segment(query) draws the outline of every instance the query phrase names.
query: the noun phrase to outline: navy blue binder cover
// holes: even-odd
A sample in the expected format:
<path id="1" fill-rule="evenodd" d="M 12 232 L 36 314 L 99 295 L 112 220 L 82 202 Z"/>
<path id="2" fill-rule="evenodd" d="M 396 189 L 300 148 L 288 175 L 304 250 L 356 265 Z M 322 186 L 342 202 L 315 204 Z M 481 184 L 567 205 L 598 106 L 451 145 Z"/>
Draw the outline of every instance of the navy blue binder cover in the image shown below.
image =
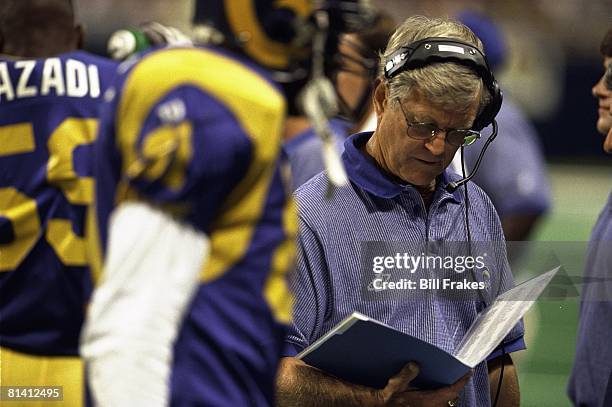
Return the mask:
<path id="1" fill-rule="evenodd" d="M 388 379 L 398 373 L 407 362 L 414 361 L 420 365 L 420 375 L 411 383 L 420 388 L 436 388 L 452 384 L 470 370 L 470 368 L 442 349 L 401 332 L 355 312 L 307 349 L 297 356 L 308 364 L 349 382 L 376 388 L 384 388 Z"/>
<path id="2" fill-rule="evenodd" d="M 420 372 L 417 378 L 412 382 L 414 386 L 425 389 L 437 388 L 452 384 L 489 355 L 527 311 L 558 271 L 559 267 L 529 280 L 500 295 L 493 303 L 479 314 L 457 348 L 455 356 L 431 344 L 427 343 L 359 313 L 355 312 L 345 319 L 303 351 L 296 356 L 310 365 L 349 382 L 376 388 L 384 388 L 389 378 L 397 374 L 407 362 L 414 361 L 419 364 Z"/>

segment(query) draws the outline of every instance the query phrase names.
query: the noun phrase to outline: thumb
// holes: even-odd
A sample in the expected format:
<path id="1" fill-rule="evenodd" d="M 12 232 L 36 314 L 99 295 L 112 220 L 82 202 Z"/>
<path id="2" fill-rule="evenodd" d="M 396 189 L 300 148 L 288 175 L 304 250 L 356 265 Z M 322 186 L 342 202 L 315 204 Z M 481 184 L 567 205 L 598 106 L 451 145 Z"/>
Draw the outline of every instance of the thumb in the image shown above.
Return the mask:
<path id="1" fill-rule="evenodd" d="M 389 379 L 386 388 L 393 393 L 406 391 L 411 388 L 410 383 L 413 380 L 418 376 L 420 370 L 417 364 L 413 362 L 409 362 L 409 363 L 405 365 L 399 373 Z"/>

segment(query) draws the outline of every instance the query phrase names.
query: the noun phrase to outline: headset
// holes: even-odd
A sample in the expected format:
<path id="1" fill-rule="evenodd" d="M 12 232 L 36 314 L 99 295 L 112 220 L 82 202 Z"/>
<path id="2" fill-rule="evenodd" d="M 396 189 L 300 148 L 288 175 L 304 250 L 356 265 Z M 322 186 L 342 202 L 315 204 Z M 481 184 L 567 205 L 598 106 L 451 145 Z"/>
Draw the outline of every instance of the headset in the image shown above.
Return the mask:
<path id="1" fill-rule="evenodd" d="M 497 125 L 495 118 L 501 108 L 503 98 L 503 94 L 491 71 L 485 54 L 476 47 L 468 43 L 456 39 L 440 37 L 430 37 L 415 42 L 398 50 L 387 58 L 384 68 L 384 76 L 389 80 L 406 70 L 420 68 L 435 63 L 452 62 L 466 66 L 474 71 L 482 80 L 491 97 L 490 101 L 478 115 L 474 121 L 472 129 L 480 131 L 492 123 L 493 131 L 483 147 L 472 172 L 467 177 L 463 174 L 464 178 L 455 182 L 450 182 L 446 187 L 447 191 L 452 193 L 460 186 L 468 182 L 477 172 L 488 146 L 497 136 Z"/>
<path id="2" fill-rule="evenodd" d="M 420 68 L 434 63 L 447 62 L 453 62 L 466 66 L 474 71 L 479 75 L 492 98 L 476 118 L 472 126 L 474 130 L 480 131 L 493 122 L 502 105 L 503 95 L 500 88 L 491 71 L 485 55 L 476 47 L 463 41 L 448 38 L 430 37 L 401 48 L 390 56 L 385 63 L 384 72 L 386 78 L 391 79 L 403 71 Z"/>
<path id="3" fill-rule="evenodd" d="M 466 42 L 450 38 L 436 37 L 430 37 L 412 43 L 408 46 L 402 47 L 387 58 L 384 67 L 384 75 L 387 80 L 391 79 L 406 70 L 417 69 L 431 64 L 451 62 L 465 66 L 471 69 L 480 77 L 492 98 L 473 121 L 472 129 L 480 131 L 491 124 L 493 128 L 493 132 L 488 138 L 481 152 L 471 173 L 467 177 L 463 152 L 464 146 L 461 146 L 462 180 L 449 183 L 446 187 L 447 191 L 454 192 L 459 186 L 464 185 L 465 208 L 465 220 L 469 254 L 471 255 L 471 233 L 469 223 L 469 204 L 468 191 L 466 183 L 476 174 L 487 148 L 496 137 L 498 128 L 495 118 L 501 108 L 503 98 L 503 94 L 491 70 L 486 57 L 478 48 Z M 496 406 L 499 399 L 504 370 L 503 359 L 502 364 L 494 406 Z M 482 293 L 478 291 L 482 302 L 486 307 L 490 301 L 486 301 Z M 502 341 L 502 360 L 505 356 L 506 352 Z M 472 274 L 475 279 L 474 270 L 472 269 Z"/>

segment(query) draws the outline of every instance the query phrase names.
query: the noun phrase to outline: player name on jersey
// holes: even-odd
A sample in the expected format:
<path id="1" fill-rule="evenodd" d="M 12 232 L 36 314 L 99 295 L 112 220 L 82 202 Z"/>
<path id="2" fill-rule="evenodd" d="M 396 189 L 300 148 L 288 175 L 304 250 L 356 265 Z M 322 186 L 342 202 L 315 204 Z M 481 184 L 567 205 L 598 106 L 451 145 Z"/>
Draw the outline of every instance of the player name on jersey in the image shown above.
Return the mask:
<path id="1" fill-rule="evenodd" d="M 81 98 L 87 96 L 95 99 L 100 96 L 100 83 L 98 67 L 92 64 L 86 64 L 81 61 L 73 59 L 48 58 L 44 60 L 20 60 L 8 62 L 0 62 L 0 103 L 17 99 L 49 95 Z"/>

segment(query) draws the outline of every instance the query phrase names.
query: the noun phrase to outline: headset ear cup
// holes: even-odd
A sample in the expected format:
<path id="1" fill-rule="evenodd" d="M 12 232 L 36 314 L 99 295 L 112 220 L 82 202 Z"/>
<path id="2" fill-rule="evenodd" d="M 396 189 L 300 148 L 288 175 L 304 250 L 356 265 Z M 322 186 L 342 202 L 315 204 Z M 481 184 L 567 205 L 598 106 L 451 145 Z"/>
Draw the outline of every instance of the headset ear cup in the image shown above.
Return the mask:
<path id="1" fill-rule="evenodd" d="M 483 130 L 487 126 L 492 123 L 501 108 L 503 100 L 503 93 L 500 88 L 497 81 L 491 76 L 491 82 L 488 88 L 491 95 L 491 99 L 487 105 L 483 110 L 477 117 L 474 122 L 473 129 L 479 131 Z M 485 84 L 486 86 L 486 79 Z"/>

